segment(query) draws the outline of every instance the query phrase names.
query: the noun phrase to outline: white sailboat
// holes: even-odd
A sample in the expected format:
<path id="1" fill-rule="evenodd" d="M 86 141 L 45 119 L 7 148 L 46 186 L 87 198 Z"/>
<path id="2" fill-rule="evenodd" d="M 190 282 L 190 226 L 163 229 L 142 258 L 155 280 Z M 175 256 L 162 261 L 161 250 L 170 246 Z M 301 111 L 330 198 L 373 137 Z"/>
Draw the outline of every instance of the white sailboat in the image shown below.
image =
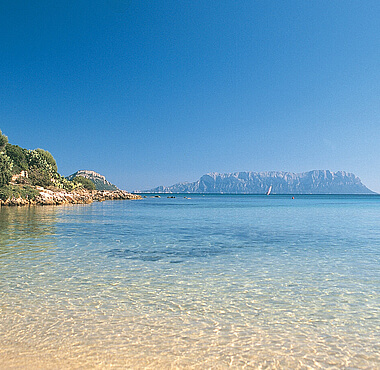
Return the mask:
<path id="1" fill-rule="evenodd" d="M 266 194 L 266 195 L 270 195 L 272 189 L 272 185 L 271 185 L 268 190 Z"/>

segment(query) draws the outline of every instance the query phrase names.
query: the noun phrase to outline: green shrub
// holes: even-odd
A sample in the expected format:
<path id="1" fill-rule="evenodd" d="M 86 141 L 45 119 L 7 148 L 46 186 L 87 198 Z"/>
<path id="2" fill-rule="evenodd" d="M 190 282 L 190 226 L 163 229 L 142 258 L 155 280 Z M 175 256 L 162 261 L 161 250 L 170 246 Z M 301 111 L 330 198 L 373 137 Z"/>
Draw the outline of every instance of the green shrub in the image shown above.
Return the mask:
<path id="1" fill-rule="evenodd" d="M 81 184 L 83 187 L 84 188 L 88 190 L 96 190 L 95 184 L 89 179 L 82 176 L 77 176 L 71 181 L 75 184 Z"/>
<path id="2" fill-rule="evenodd" d="M 4 150 L 5 146 L 8 142 L 8 140 L 7 136 L 3 135 L 0 129 L 0 152 Z"/>
<path id="3" fill-rule="evenodd" d="M 7 155 L 2 152 L 0 152 L 0 187 L 9 184 L 10 181 L 12 176 L 12 172 L 13 164 L 11 160 Z"/>
<path id="4" fill-rule="evenodd" d="M 30 168 L 36 167 L 52 173 L 54 172 L 54 170 L 43 155 L 42 155 L 36 150 L 31 150 L 27 152 L 27 157 L 29 169 Z"/>
<path id="5" fill-rule="evenodd" d="M 39 148 L 34 150 L 39 153 L 46 161 L 52 167 L 53 171 L 57 172 L 58 168 L 55 160 L 51 153 L 45 150 Z"/>
<path id="6" fill-rule="evenodd" d="M 41 168 L 35 167 L 33 167 L 29 172 L 29 180 L 31 185 L 40 186 L 45 188 L 53 185 L 52 181 L 51 180 L 51 176 L 48 171 L 45 170 Z"/>
<path id="7" fill-rule="evenodd" d="M 59 185 L 61 177 L 56 171 L 52 164 L 46 159 L 46 155 L 40 152 L 42 150 L 32 150 L 27 152 L 27 156 L 29 169 L 28 173 L 29 177 L 30 184 L 44 187 L 55 186 Z"/>
<path id="8" fill-rule="evenodd" d="M 0 129 L 0 187 L 9 184 L 12 174 L 18 174 L 22 171 L 28 171 L 28 177 L 18 179 L 18 183 L 28 184 L 46 187 L 53 186 L 59 188 L 74 188 L 73 184 L 68 185 L 66 180 L 62 176 L 58 174 L 56 161 L 50 152 L 42 149 L 28 150 L 8 143 L 8 138 L 2 134 Z"/>
<path id="9" fill-rule="evenodd" d="M 9 186 L 2 186 L 4 187 L 0 187 L 0 199 L 5 201 L 6 200 L 12 197 L 13 193 Z"/>
<path id="10" fill-rule="evenodd" d="M 28 150 L 20 147 L 16 145 L 13 145 L 8 143 L 5 147 L 6 153 L 9 156 L 13 162 L 13 174 L 17 174 L 24 170 L 25 171 L 29 170 L 28 159 Z"/>
<path id="11" fill-rule="evenodd" d="M 78 185 L 74 183 L 73 182 L 66 179 L 67 178 L 62 177 L 61 182 L 62 188 L 67 191 L 71 191 L 75 189 Z"/>
<path id="12" fill-rule="evenodd" d="M 11 198 L 20 198 L 34 200 L 39 193 L 37 190 L 29 186 L 15 186 L 10 185 L 6 186 L 0 187 L 0 199 L 4 200 L 4 201 Z"/>

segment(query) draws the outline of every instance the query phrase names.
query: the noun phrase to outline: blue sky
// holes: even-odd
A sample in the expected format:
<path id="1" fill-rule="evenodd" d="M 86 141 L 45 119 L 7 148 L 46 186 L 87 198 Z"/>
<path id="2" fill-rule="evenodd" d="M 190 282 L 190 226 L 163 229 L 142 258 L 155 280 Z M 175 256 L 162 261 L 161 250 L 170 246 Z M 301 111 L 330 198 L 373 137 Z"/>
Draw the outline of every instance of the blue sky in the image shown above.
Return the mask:
<path id="1" fill-rule="evenodd" d="M 57 160 L 60 174 L 68 175 L 79 169 L 90 169 L 99 172 L 120 187 L 128 190 L 147 189 L 160 185 L 170 185 L 182 181 L 194 181 L 207 172 L 221 172 L 277 170 L 300 172 L 316 169 L 344 170 L 355 173 L 373 190 L 380 192 L 380 1 L 356 1 L 182 0 L 154 1 L 130 0 L 0 1 L 0 128 L 12 143 L 31 149 L 39 147 L 49 150 Z"/>

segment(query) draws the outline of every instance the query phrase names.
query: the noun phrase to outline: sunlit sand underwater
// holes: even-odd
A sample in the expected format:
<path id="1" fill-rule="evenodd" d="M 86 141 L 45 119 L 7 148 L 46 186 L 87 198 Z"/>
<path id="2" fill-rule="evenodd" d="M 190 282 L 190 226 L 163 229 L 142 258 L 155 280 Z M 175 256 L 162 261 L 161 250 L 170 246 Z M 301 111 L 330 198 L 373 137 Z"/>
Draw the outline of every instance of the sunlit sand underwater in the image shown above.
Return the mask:
<path id="1" fill-rule="evenodd" d="M 119 201 L 55 207 L 0 208 L 0 368 L 5 369 L 168 368 L 285 368 L 336 368 L 369 369 L 380 368 L 380 268 L 380 196 L 296 196 L 294 200 L 289 196 L 211 196 L 191 195 L 191 200 L 179 195 L 174 198 L 149 198 L 139 201 Z"/>

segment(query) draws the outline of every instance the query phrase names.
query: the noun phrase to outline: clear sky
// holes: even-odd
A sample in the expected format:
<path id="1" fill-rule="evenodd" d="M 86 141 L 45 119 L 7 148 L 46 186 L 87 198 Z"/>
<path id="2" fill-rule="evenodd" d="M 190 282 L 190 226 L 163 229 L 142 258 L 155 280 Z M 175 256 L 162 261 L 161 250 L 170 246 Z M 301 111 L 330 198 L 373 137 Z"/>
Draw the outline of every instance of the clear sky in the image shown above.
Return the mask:
<path id="1" fill-rule="evenodd" d="M 356 173 L 371 190 L 380 192 L 380 1 L 352 0 L 298 1 L 242 0 L 60 0 L 0 1 L 0 128 L 12 143 L 31 149 L 39 147 L 50 151 L 57 160 L 60 174 L 68 175 L 79 169 L 95 170 L 125 190 L 145 189 L 185 181 L 194 181 L 207 172 L 261 171 L 274 170 L 300 172 L 317 169 L 343 170 Z"/>

